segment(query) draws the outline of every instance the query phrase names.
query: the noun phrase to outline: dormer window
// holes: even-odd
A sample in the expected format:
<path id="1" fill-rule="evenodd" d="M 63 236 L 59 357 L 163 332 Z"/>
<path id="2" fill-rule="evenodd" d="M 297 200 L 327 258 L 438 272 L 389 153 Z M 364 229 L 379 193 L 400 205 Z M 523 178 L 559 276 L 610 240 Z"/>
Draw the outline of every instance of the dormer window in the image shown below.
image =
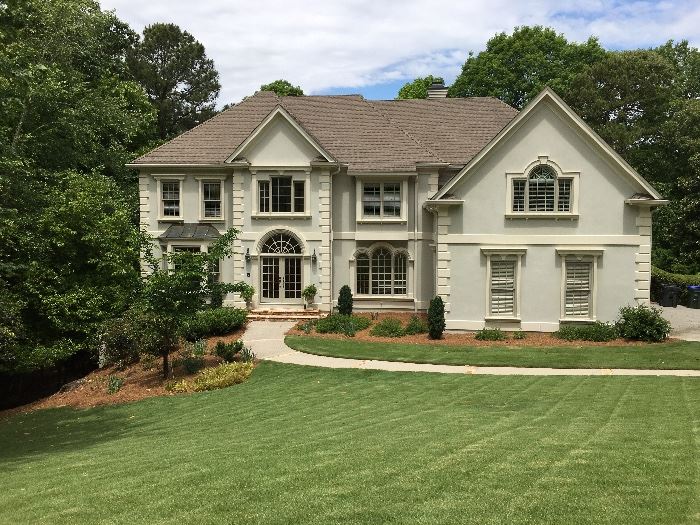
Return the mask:
<path id="1" fill-rule="evenodd" d="M 532 217 L 546 218 L 551 216 L 576 218 L 577 202 L 578 173 L 569 172 L 565 173 L 561 172 L 556 165 L 545 157 L 540 157 L 540 160 L 526 170 L 523 174 L 507 173 L 509 190 L 508 208 L 506 214 L 509 218 L 521 217 L 525 218 Z"/>

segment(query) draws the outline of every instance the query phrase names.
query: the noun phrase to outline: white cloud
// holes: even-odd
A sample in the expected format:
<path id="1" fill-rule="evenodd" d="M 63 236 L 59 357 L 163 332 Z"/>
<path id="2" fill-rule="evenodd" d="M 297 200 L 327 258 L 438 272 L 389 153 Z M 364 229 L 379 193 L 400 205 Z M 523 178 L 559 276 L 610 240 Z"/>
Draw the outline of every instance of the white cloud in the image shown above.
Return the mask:
<path id="1" fill-rule="evenodd" d="M 441 75 L 450 80 L 458 74 L 469 50 L 480 51 L 492 35 L 501 31 L 511 32 L 514 26 L 540 24 L 554 27 L 570 39 L 582 41 L 590 35 L 597 35 L 604 46 L 615 48 L 646 47 L 672 39 L 688 39 L 693 45 L 700 45 L 700 4 L 693 0 L 644 1 L 640 0 L 576 0 L 564 3 L 559 0 L 491 0 L 487 2 L 442 0 L 259 0 L 253 2 L 237 0 L 102 0 L 103 9 L 116 9 L 117 15 L 139 31 L 148 23 L 172 21 L 191 33 L 204 44 L 220 73 L 222 85 L 220 104 L 236 101 L 253 92 L 263 83 L 282 78 L 300 85 L 308 94 L 334 87 L 362 87 L 429 74 Z"/>

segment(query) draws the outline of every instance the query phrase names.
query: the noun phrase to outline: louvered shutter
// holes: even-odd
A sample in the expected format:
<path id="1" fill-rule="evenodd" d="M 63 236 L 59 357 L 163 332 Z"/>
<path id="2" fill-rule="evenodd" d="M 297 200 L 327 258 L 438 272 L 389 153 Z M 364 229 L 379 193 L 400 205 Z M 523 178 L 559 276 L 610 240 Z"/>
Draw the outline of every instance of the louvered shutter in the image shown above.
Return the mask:
<path id="1" fill-rule="evenodd" d="M 592 262 L 566 261 L 566 268 L 565 310 L 566 317 L 590 317 L 591 313 Z"/>
<path id="2" fill-rule="evenodd" d="M 500 260 L 492 259 L 491 264 L 490 289 L 490 314 L 496 316 L 515 315 L 515 275 L 516 261 L 511 259 L 505 260 Z"/>

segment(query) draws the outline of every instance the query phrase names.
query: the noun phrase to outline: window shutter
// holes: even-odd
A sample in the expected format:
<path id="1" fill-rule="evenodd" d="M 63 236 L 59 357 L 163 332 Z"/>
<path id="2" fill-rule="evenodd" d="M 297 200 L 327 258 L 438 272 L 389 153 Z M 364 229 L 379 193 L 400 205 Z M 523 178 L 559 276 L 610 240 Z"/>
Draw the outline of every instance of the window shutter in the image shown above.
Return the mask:
<path id="1" fill-rule="evenodd" d="M 591 292 L 592 262 L 588 261 L 566 261 L 566 268 L 565 312 L 566 317 L 590 317 L 591 313 Z"/>
<path id="2" fill-rule="evenodd" d="M 492 315 L 515 315 L 515 273 L 516 261 L 512 260 L 500 260 L 492 259 L 491 264 L 491 278 L 490 285 L 491 289 L 490 300 L 490 309 Z"/>

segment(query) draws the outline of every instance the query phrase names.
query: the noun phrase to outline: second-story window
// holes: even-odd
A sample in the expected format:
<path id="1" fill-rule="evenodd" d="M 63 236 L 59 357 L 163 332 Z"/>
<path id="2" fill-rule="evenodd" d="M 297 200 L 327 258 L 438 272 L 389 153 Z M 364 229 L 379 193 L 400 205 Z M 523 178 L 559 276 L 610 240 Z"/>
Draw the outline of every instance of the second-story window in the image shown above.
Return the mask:
<path id="1" fill-rule="evenodd" d="M 512 180 L 512 211 L 527 213 L 550 213 L 554 212 L 567 213 L 572 211 L 572 178 L 558 177 L 554 169 L 546 165 L 538 165 L 529 172 L 526 178 Z"/>
<path id="2" fill-rule="evenodd" d="M 362 189 L 362 209 L 364 217 L 375 218 L 390 217 L 401 218 L 401 182 L 384 182 L 382 183 L 364 183 Z"/>
<path id="3" fill-rule="evenodd" d="M 161 181 L 162 217 L 180 217 L 181 213 L 180 194 L 180 181 Z"/>
<path id="4" fill-rule="evenodd" d="M 203 209 L 203 217 L 206 219 L 222 218 L 222 200 L 221 181 L 202 181 Z"/>
<path id="5" fill-rule="evenodd" d="M 292 177 L 272 177 L 268 180 L 263 180 L 258 182 L 259 202 L 259 212 L 264 213 L 303 213 L 305 210 L 305 181 L 293 181 Z"/>

